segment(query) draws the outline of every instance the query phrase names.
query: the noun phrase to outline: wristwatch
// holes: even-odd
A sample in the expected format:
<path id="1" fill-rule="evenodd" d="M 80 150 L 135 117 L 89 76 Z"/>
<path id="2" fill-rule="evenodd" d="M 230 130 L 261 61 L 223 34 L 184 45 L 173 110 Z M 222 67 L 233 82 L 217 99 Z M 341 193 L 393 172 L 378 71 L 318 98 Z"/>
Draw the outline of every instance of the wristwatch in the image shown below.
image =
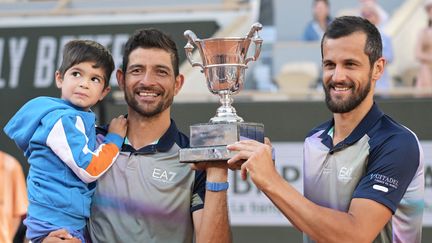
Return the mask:
<path id="1" fill-rule="evenodd" d="M 227 182 L 210 182 L 206 181 L 206 188 L 207 190 L 216 192 L 221 191 L 226 191 L 228 189 L 229 185 L 229 183 Z"/>

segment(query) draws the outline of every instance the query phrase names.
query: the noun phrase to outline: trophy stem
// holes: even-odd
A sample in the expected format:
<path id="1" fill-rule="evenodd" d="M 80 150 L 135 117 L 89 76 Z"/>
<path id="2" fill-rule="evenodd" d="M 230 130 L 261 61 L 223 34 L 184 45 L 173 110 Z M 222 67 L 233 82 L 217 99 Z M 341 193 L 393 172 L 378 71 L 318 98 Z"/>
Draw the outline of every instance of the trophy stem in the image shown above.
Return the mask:
<path id="1" fill-rule="evenodd" d="M 231 104 L 233 103 L 233 99 L 231 97 L 231 92 L 227 90 L 224 90 L 219 92 L 221 106 L 217 109 L 216 114 L 216 116 L 210 119 L 210 123 L 230 123 L 243 122 L 244 120 L 236 114 L 236 110 L 235 109 Z"/>

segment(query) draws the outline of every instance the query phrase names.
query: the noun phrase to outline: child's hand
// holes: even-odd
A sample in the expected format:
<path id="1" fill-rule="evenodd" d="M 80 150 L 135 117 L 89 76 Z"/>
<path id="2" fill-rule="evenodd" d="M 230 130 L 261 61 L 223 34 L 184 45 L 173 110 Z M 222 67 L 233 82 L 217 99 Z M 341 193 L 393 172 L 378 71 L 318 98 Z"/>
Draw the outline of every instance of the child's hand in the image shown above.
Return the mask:
<path id="1" fill-rule="evenodd" d="M 110 133 L 115 133 L 121 136 L 121 137 L 125 137 L 126 136 L 127 128 L 127 119 L 122 115 L 118 116 L 120 117 L 115 118 L 114 117 L 110 123 L 108 131 Z"/>
<path id="2" fill-rule="evenodd" d="M 81 240 L 77 239 L 79 238 L 74 238 L 73 236 L 69 234 L 67 230 L 63 229 L 60 229 L 49 233 L 49 235 L 41 242 L 44 243 L 55 243 L 62 242 L 81 243 Z"/>

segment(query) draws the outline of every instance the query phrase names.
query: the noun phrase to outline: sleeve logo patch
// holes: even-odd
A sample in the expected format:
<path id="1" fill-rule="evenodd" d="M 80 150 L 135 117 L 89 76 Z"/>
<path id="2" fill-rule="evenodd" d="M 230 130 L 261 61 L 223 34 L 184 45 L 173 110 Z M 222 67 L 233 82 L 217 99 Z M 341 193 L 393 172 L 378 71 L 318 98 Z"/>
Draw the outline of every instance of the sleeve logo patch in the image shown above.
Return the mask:
<path id="1" fill-rule="evenodd" d="M 375 185 L 377 184 L 373 185 L 373 189 L 384 192 L 388 192 L 388 188 L 380 185 Z"/>
<path id="2" fill-rule="evenodd" d="M 387 189 L 388 191 L 388 187 L 390 187 L 396 189 L 398 188 L 398 185 L 399 183 L 397 179 L 393 178 L 380 174 L 375 173 L 370 175 L 370 179 L 374 181 L 376 183 L 381 185 Z M 374 189 L 376 189 L 375 186 Z"/>

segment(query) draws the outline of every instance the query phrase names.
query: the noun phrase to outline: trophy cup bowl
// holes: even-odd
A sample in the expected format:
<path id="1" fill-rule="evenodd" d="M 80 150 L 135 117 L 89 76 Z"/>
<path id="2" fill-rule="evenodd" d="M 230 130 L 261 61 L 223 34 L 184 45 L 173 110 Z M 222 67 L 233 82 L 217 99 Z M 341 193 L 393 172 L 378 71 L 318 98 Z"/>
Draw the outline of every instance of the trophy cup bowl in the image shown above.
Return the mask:
<path id="1" fill-rule="evenodd" d="M 187 162 L 212 161 L 221 161 L 229 159 L 233 154 L 224 147 L 229 144 L 244 138 L 257 140 L 263 142 L 264 138 L 263 132 L 264 128 L 262 124 L 256 123 L 245 123 L 243 119 L 237 115 L 235 108 L 232 105 L 233 100 L 232 95 L 237 94 L 243 87 L 246 67 L 250 61 L 256 61 L 259 57 L 263 40 L 259 36 L 257 32 L 263 28 L 259 22 L 252 25 L 250 30 L 246 37 L 233 37 L 200 39 L 190 30 L 185 30 L 184 35 L 188 41 L 185 47 L 186 56 L 192 67 L 199 66 L 206 77 L 207 86 L 210 92 L 219 96 L 221 105 L 217 110 L 215 116 L 207 123 L 198 124 L 190 126 L 190 148 L 180 150 L 180 162 Z M 192 57 L 194 46 L 198 48 L 202 63 L 194 61 Z M 253 41 L 255 48 L 254 56 L 249 57 L 247 56 L 249 48 Z"/>

